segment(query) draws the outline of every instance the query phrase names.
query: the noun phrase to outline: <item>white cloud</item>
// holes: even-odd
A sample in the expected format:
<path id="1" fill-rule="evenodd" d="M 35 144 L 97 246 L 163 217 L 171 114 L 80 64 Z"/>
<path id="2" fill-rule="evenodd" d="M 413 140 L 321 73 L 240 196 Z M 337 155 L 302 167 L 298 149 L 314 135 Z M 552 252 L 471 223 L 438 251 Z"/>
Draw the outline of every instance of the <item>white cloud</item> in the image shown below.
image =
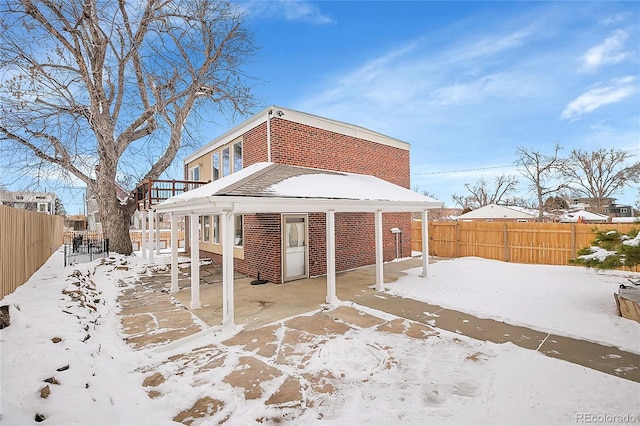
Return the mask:
<path id="1" fill-rule="evenodd" d="M 332 24 L 336 21 L 331 17 L 322 13 L 319 7 L 316 5 L 304 0 L 278 0 L 276 1 L 256 1 L 244 2 L 240 4 L 249 14 L 256 15 L 262 15 L 270 17 L 281 17 L 288 21 L 299 21 L 317 24 Z"/>
<path id="2" fill-rule="evenodd" d="M 600 24 L 605 25 L 615 25 L 627 20 L 627 19 L 633 15 L 629 12 L 623 12 L 619 13 L 607 16 L 600 21 L 599 22 Z"/>
<path id="3" fill-rule="evenodd" d="M 629 35 L 626 31 L 620 30 L 615 30 L 611 35 L 600 44 L 591 48 L 581 57 L 583 70 L 592 71 L 597 69 L 604 65 L 615 64 L 623 60 L 629 56 L 629 53 L 623 50 L 625 41 L 626 41 Z"/>
<path id="4" fill-rule="evenodd" d="M 580 118 L 583 115 L 591 112 L 598 108 L 608 104 L 619 102 L 637 92 L 638 88 L 635 83 L 636 79 L 633 75 L 628 77 L 612 79 L 610 85 L 604 86 L 599 84 L 591 88 L 567 105 L 561 115 L 561 119 L 566 120 L 572 120 Z"/>
<path id="5" fill-rule="evenodd" d="M 511 34 L 496 37 L 494 36 L 485 37 L 477 42 L 470 44 L 466 44 L 462 50 L 456 53 L 456 57 L 460 59 L 476 59 L 481 57 L 494 56 L 503 52 L 517 48 L 525 44 L 527 37 L 530 35 L 531 31 L 518 31 Z"/>

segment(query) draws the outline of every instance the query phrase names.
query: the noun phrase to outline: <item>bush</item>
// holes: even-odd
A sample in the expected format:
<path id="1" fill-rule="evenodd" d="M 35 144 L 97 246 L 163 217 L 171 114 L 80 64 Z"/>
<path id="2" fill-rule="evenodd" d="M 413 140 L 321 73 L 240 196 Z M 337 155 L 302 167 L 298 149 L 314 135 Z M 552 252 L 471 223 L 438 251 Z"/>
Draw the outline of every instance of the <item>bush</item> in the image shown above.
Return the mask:
<path id="1" fill-rule="evenodd" d="M 634 229 L 625 234 L 619 232 L 615 230 L 605 231 L 598 231 L 596 228 L 596 237 L 592 242 L 591 246 L 579 250 L 575 259 L 571 259 L 569 263 L 589 267 L 594 267 L 600 269 L 612 269 L 624 266 L 629 267 L 640 264 L 640 237 L 638 229 Z"/>

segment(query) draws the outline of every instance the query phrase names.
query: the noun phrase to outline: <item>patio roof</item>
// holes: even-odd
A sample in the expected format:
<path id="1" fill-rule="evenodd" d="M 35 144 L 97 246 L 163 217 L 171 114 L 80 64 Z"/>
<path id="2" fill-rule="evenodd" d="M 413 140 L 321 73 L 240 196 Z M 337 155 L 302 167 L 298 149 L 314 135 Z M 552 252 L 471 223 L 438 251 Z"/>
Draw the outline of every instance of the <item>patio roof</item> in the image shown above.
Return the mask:
<path id="1" fill-rule="evenodd" d="M 240 171 L 197 188 L 175 196 L 155 206 L 154 211 L 161 213 L 192 214 L 201 214 L 231 211 L 237 214 L 255 213 L 349 211 L 366 212 L 413 212 L 443 207 L 443 203 L 432 198 L 369 175 L 340 172 L 264 162 L 249 166 Z"/>
<path id="2" fill-rule="evenodd" d="M 335 244 L 335 212 L 374 212 L 376 264 L 376 290 L 382 290 L 384 284 L 383 273 L 383 244 L 382 213 L 387 212 L 422 212 L 422 220 L 426 225 L 428 209 L 443 207 L 443 203 L 400 186 L 372 176 L 271 163 L 257 163 L 232 174 L 195 189 L 174 196 L 152 208 L 150 224 L 154 215 L 158 213 L 171 213 L 172 235 L 172 292 L 178 292 L 177 253 L 177 215 L 190 215 L 191 251 L 191 309 L 200 308 L 199 284 L 199 260 L 198 215 L 220 214 L 220 239 L 222 243 L 223 299 L 223 324 L 234 325 L 233 236 L 234 216 L 238 214 L 273 213 L 301 213 L 324 212 L 326 217 L 327 303 L 334 304 L 338 301 L 336 295 Z M 422 276 L 426 278 L 428 261 L 428 226 L 423 226 Z M 145 239 L 143 227 L 143 257 L 146 256 Z"/>

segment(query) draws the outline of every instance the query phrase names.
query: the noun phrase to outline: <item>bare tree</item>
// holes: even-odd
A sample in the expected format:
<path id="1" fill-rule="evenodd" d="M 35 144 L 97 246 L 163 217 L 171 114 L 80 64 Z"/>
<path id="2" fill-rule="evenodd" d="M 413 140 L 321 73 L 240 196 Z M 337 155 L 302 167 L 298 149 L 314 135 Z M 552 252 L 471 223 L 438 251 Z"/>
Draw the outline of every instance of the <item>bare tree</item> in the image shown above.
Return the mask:
<path id="1" fill-rule="evenodd" d="M 476 208 L 491 204 L 498 204 L 502 202 L 506 202 L 517 187 L 518 181 L 515 176 L 502 175 L 495 177 L 494 184 L 491 188 L 488 183 L 484 178 L 480 178 L 473 186 L 466 182 L 465 187 L 471 195 L 465 196 L 452 195 L 453 201 L 463 209 L 470 208 Z"/>
<path id="2" fill-rule="evenodd" d="M 640 161 L 625 167 L 627 160 L 633 156 L 627 151 L 602 148 L 591 153 L 580 150 L 573 150 L 568 158 L 562 171 L 569 187 L 577 193 L 593 199 L 597 208 L 603 208 L 606 200 L 629 184 L 640 182 Z"/>
<path id="3" fill-rule="evenodd" d="M 0 15 L 0 112 L 0 138 L 5 146 L 8 141 L 15 147 L 15 165 L 40 161 L 79 179 L 96 195 L 103 225 L 114 251 L 126 254 L 133 252 L 127 226 L 135 207 L 132 199 L 119 200 L 117 194 L 118 182 L 134 182 L 142 178 L 157 178 L 171 163 L 206 110 L 246 114 L 255 104 L 240 67 L 256 53 L 251 35 L 245 30 L 242 15 L 231 3 L 221 0 L 4 0 Z"/>
<path id="4" fill-rule="evenodd" d="M 518 148 L 516 152 L 518 156 L 517 164 L 521 167 L 520 172 L 530 183 L 531 188 L 535 193 L 537 198 L 538 220 L 542 221 L 544 210 L 544 197 L 551 195 L 563 189 L 565 185 L 552 185 L 550 183 L 557 174 L 562 166 L 563 159 L 559 158 L 558 153 L 561 149 L 560 145 L 556 144 L 554 148 L 553 154 L 543 154 L 532 149 Z"/>

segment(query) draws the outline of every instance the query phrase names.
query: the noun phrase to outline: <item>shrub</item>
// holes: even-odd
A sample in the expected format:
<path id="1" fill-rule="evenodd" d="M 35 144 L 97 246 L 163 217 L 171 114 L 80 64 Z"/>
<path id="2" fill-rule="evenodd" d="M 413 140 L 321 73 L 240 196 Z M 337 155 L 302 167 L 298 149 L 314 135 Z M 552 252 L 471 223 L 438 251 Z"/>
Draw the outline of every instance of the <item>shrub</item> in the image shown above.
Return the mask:
<path id="1" fill-rule="evenodd" d="M 634 229 L 625 234 L 619 232 L 615 230 L 605 231 L 598 231 L 596 228 L 596 237 L 592 242 L 591 246 L 579 250 L 576 258 L 570 260 L 571 264 L 579 265 L 601 269 L 612 269 L 624 266 L 629 267 L 640 264 L 640 235 L 638 229 Z"/>

